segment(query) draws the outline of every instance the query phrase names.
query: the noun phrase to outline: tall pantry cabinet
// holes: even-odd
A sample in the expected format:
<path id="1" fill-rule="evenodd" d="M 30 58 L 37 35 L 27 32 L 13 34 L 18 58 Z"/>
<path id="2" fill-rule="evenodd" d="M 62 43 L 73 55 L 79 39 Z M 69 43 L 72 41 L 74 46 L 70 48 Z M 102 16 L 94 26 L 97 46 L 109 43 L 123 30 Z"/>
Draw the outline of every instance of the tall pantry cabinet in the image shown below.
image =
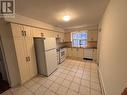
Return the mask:
<path id="1" fill-rule="evenodd" d="M 14 41 L 14 45 L 15 45 L 16 52 L 18 63 L 19 70 L 21 79 L 21 84 L 22 84 L 27 81 L 31 79 L 33 77 L 37 75 L 36 57 L 35 56 L 34 46 L 33 37 L 32 28 L 27 26 L 20 25 L 12 23 L 11 22 L 12 33 Z"/>

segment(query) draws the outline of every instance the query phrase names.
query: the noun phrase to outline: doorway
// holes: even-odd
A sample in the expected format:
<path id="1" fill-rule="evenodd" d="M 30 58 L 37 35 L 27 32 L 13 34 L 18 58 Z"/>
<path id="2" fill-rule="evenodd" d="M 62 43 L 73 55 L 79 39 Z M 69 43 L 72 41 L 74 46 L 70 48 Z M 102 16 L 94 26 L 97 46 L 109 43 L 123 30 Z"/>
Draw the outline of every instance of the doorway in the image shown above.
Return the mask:
<path id="1" fill-rule="evenodd" d="M 6 62 L 4 58 L 4 52 L 3 51 L 1 39 L 0 40 L 0 94 L 4 92 L 10 88 L 8 76 L 7 71 L 7 67 L 5 62 Z"/>

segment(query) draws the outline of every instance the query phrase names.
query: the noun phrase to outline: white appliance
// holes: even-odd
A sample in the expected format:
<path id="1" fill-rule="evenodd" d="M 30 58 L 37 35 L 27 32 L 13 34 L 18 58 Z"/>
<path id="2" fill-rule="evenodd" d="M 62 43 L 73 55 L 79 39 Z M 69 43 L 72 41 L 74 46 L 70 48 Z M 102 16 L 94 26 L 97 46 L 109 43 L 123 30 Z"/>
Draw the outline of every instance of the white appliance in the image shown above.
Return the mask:
<path id="1" fill-rule="evenodd" d="M 84 52 L 84 58 L 91 59 L 93 59 L 93 49 L 85 49 Z"/>
<path id="2" fill-rule="evenodd" d="M 66 56 L 66 52 L 65 48 L 61 48 L 60 51 L 60 63 L 62 63 L 66 58 L 66 57 L 65 54 Z"/>
<path id="3" fill-rule="evenodd" d="M 42 74 L 48 76 L 54 72 L 57 68 L 57 59 L 56 44 L 56 39 L 54 38 L 49 38 L 35 37 L 34 40 L 36 55 L 38 70 L 39 74 Z"/>
<path id="4" fill-rule="evenodd" d="M 57 49 L 57 64 L 61 63 L 60 62 L 60 51 L 61 50 Z"/>

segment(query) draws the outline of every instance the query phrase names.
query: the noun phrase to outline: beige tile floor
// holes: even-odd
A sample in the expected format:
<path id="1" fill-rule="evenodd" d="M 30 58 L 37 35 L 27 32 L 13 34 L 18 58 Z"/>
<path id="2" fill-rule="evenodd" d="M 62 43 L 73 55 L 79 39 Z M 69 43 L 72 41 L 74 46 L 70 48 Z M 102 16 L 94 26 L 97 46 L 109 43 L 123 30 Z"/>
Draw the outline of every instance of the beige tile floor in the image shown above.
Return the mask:
<path id="1" fill-rule="evenodd" d="M 30 81 L 26 83 L 22 86 L 16 88 L 12 88 L 7 91 L 1 95 L 102 95 L 98 77 L 98 69 L 97 65 L 93 62 L 84 62 L 67 59 L 63 63 L 59 65 L 57 70 L 51 75 L 49 77 L 39 76 L 38 76 L 34 78 Z"/>

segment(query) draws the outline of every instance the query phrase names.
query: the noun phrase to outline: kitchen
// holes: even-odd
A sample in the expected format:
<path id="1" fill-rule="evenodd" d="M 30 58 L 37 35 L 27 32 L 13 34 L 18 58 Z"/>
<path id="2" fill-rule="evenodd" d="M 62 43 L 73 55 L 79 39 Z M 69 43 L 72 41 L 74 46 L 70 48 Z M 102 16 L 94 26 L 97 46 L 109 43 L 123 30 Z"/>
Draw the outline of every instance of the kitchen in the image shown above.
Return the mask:
<path id="1" fill-rule="evenodd" d="M 8 67 L 9 79 L 7 80 L 9 84 L 9 88 L 11 87 L 13 88 L 8 91 L 12 91 L 16 86 L 22 85 L 28 88 L 28 87 L 35 93 L 34 91 L 36 86 L 32 86 L 31 88 L 26 86 L 28 81 L 37 77 L 34 76 L 40 75 L 36 79 L 42 78 L 46 78 L 46 82 L 51 76 L 51 79 L 53 75 L 56 77 L 55 73 L 61 72 L 61 70 L 65 71 L 59 76 L 58 75 L 58 80 L 56 79 L 56 83 L 61 84 L 60 80 L 59 79 L 62 79 L 66 77 L 65 81 L 68 82 L 75 81 L 77 82 L 77 80 L 72 80 L 72 76 L 76 78 L 77 79 L 81 80 L 81 78 L 83 82 L 82 84 L 84 84 L 84 79 L 80 76 L 82 75 L 85 68 L 84 67 L 85 64 L 88 65 L 88 71 L 90 68 L 90 63 L 93 64 L 94 68 L 97 68 L 94 65 L 96 61 L 96 52 L 95 54 L 97 47 L 97 28 L 92 29 L 90 30 L 79 32 L 67 32 L 65 33 L 63 29 L 55 27 L 52 27 L 52 26 L 23 16 L 17 15 L 17 17 L 13 19 L 7 18 L 3 20 L 1 26 L 5 26 L 1 28 L 4 32 L 1 33 L 1 38 L 4 43 L 3 42 L 3 47 L 6 52 L 5 53 L 6 59 L 6 63 Z M 80 43 L 78 47 L 72 46 L 77 44 L 73 44 L 72 40 L 73 36 L 77 36 L 79 40 L 78 39 L 78 43 L 80 42 Z M 72 89 L 73 90 L 77 93 L 79 88 L 73 88 L 74 86 L 73 85 L 78 85 L 79 87 L 79 80 L 78 84 L 74 82 L 72 82 Z M 63 66 L 68 61 L 72 61 L 66 69 L 64 70 L 61 66 Z M 81 64 L 81 68 L 78 70 L 76 70 L 77 66 L 75 66 L 75 62 L 79 62 Z M 80 37 L 80 36 L 84 38 L 82 43 Z M 42 84 L 47 87 L 48 86 L 50 82 L 47 83 L 47 85 Z M 84 64 L 85 60 L 91 60 L 86 63 L 85 62 Z M 47 91 L 47 93 L 54 93 L 51 91 Z M 40 25 L 44 24 L 46 27 L 42 26 Z M 72 64 L 74 64 L 74 68 L 72 68 Z M 86 71 L 87 72 L 89 76 L 91 74 L 90 73 Z M 18 93 L 18 91 L 14 92 L 12 93 Z M 42 75 L 48 76 L 47 78 Z M 29 22 L 24 22 L 27 20 Z M 10 44 L 5 44 L 9 42 Z M 68 75 L 70 74 L 68 73 L 72 74 L 74 75 Z M 88 81 L 89 79 L 91 77 L 88 77 Z M 58 91 L 60 91 L 64 88 L 60 88 L 62 89 Z M 79 93 L 84 93 L 83 91 Z M 86 43 L 88 44 L 84 44 L 84 42 Z M 97 77 L 97 81 L 99 81 L 98 79 Z M 63 89 L 66 89 L 66 85 L 65 88 Z M 62 74 L 65 73 L 67 74 Z M 43 92 L 38 92 L 41 93 Z M 64 91 L 63 94 L 65 93 Z M 96 92 L 99 93 L 101 92 Z"/>
<path id="2" fill-rule="evenodd" d="M 65 33 L 65 40 L 63 41 L 58 40 L 57 43 L 58 41 L 58 46 L 59 52 L 58 54 L 62 53 L 61 52 L 63 53 L 62 51 L 64 51 L 64 55 L 65 56 L 64 58 L 65 60 L 65 57 L 79 60 L 83 61 L 83 57 L 84 58 L 88 60 L 92 60 L 96 61 L 97 59 L 97 31 L 99 30 L 95 29 L 91 29 L 93 30 L 89 30 L 89 32 L 84 31 L 86 30 L 82 31 L 81 30 L 81 34 L 83 32 L 84 34 L 85 32 L 88 37 L 86 37 L 85 42 L 86 40 L 86 45 L 81 46 L 77 46 L 79 47 L 73 45 L 72 42 L 73 44 L 72 39 L 72 35 L 73 35 L 75 34 L 72 34 L 76 32 L 71 32 Z M 56 39 L 60 39 L 62 38 L 58 38 Z M 79 30 L 77 33 L 80 32 Z M 61 60 L 60 63 L 62 62 Z"/>
<path id="3" fill-rule="evenodd" d="M 61 1 L 57 0 L 37 0 L 39 1 L 31 0 L 0 0 L 0 66 L 0 95 L 126 95 L 126 82 L 127 78 L 125 74 L 126 72 L 126 45 L 126 38 L 127 24 L 125 20 L 127 16 L 126 12 L 126 0 L 93 0 L 95 1 L 87 0 L 65 0 Z"/>

